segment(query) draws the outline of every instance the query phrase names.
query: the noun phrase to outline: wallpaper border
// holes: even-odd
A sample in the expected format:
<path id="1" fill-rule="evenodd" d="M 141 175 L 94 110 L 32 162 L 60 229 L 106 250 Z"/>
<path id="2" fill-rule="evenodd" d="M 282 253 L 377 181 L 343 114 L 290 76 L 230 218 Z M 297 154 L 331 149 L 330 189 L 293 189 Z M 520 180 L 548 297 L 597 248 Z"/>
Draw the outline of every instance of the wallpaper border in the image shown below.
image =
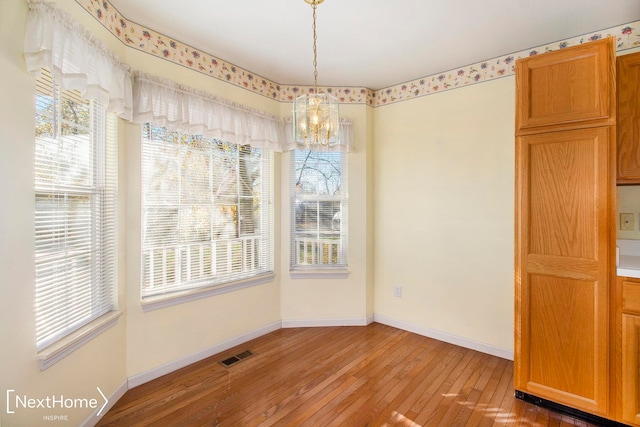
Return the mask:
<path id="1" fill-rule="evenodd" d="M 366 104 L 372 107 L 378 107 L 442 92 L 449 90 L 513 75 L 517 59 L 568 47 L 611 36 L 616 36 L 616 48 L 618 52 L 640 46 L 640 21 L 633 22 L 509 54 L 380 89 L 375 91 L 364 87 L 322 87 L 322 91 L 334 95 L 340 103 L 351 104 Z M 125 45 L 269 98 L 282 102 L 291 102 L 299 95 L 313 93 L 313 86 L 295 86 L 280 84 L 261 76 L 146 27 L 128 20 L 107 0 L 74 0 L 80 5 Z"/>

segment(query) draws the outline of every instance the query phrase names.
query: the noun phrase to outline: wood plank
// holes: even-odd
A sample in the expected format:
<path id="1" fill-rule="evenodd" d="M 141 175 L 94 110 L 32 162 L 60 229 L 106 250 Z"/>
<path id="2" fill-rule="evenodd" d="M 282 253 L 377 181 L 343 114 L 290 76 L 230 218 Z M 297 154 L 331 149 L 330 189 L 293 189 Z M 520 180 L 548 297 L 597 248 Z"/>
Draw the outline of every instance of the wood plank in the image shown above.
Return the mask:
<path id="1" fill-rule="evenodd" d="M 225 425 L 230 426 L 303 426 L 307 425 L 340 426 L 418 426 L 441 425 L 461 426 L 522 425 L 589 425 L 578 420 L 520 401 L 513 396 L 513 362 L 383 325 L 375 323 L 365 327 L 299 328 L 279 330 L 129 390 L 99 422 L 97 426 L 164 426 L 168 425 L 197 426 Z M 248 349 L 255 354 L 228 368 L 223 367 L 219 361 Z"/>

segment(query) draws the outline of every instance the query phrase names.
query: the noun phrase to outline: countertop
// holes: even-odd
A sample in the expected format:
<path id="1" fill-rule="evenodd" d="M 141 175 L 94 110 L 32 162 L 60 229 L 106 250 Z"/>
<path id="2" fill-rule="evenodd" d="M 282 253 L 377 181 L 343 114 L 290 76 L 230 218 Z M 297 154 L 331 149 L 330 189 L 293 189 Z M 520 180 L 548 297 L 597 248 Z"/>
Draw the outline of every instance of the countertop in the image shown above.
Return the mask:
<path id="1" fill-rule="evenodd" d="M 626 240 L 618 239 L 617 244 L 619 253 L 617 257 L 617 275 L 627 277 L 640 278 L 640 240 Z"/>

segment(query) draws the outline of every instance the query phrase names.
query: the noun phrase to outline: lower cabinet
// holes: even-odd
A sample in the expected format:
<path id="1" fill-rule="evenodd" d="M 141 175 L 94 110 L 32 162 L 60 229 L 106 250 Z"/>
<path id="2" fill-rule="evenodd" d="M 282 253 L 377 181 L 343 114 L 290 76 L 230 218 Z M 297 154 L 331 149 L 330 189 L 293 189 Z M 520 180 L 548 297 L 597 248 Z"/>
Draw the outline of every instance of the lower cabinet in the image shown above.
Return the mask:
<path id="1" fill-rule="evenodd" d="M 622 394 L 623 422 L 640 426 L 640 371 L 639 367 L 640 361 L 640 316 L 634 315 L 623 314 L 622 357 Z"/>
<path id="2" fill-rule="evenodd" d="M 622 377 L 622 421 L 628 424 L 640 426 L 640 280 L 624 279 L 622 283 Z"/>

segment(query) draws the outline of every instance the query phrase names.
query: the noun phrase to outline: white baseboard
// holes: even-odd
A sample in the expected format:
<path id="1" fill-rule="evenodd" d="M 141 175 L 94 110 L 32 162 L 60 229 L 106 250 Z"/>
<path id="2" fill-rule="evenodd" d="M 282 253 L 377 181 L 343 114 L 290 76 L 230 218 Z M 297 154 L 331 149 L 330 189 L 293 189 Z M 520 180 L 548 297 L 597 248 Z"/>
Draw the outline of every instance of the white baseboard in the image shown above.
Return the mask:
<path id="1" fill-rule="evenodd" d="M 375 322 L 383 324 L 404 330 L 441 341 L 467 348 L 509 360 L 514 360 L 514 355 L 513 350 L 511 350 L 486 344 L 440 331 L 419 326 L 406 322 L 393 319 L 383 315 L 375 314 L 374 317 Z"/>
<path id="2" fill-rule="evenodd" d="M 233 338 L 191 355 L 165 364 L 158 367 L 142 373 L 134 375 L 128 378 L 128 388 L 131 389 L 145 383 L 209 357 L 244 343 L 282 328 L 281 322 L 275 322 L 255 330 Z"/>
<path id="3" fill-rule="evenodd" d="M 332 319 L 304 319 L 296 320 L 292 319 L 286 320 L 282 320 L 282 328 L 314 327 L 325 327 L 348 326 L 366 326 L 374 321 L 374 316 L 370 316 L 365 318 L 354 318 Z"/>
<path id="4" fill-rule="evenodd" d="M 100 405 L 84 422 L 80 424 L 80 427 L 91 427 L 95 426 L 105 413 L 109 411 L 115 404 L 128 390 L 128 385 L 126 381 L 116 388 L 116 390 L 107 397 L 108 402 L 103 409 Z M 100 402 L 101 405 L 104 402 Z"/>

